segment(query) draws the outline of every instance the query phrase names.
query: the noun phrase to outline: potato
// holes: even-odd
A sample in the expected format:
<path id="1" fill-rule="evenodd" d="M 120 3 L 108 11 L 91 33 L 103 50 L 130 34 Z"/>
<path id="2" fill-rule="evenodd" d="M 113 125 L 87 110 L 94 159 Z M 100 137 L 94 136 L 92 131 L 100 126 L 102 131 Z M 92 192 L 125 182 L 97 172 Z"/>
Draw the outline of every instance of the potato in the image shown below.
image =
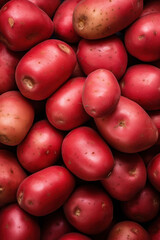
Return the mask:
<path id="1" fill-rule="evenodd" d="M 134 20 L 138 18 L 141 13 L 143 9 L 143 0 L 113 0 L 115 1 L 109 0 L 82 0 L 75 8 L 73 14 L 73 26 L 75 30 L 82 38 L 91 39 L 98 39 L 106 37 L 111 35 L 123 29 L 133 22 Z"/>

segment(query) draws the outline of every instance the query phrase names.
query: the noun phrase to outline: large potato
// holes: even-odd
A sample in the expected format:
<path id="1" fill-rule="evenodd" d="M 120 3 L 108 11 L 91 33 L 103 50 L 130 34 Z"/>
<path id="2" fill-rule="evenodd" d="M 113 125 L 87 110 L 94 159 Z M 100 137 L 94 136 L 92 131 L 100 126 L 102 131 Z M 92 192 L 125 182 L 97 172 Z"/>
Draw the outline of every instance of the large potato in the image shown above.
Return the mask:
<path id="1" fill-rule="evenodd" d="M 141 13 L 143 9 L 143 0 L 113 0 L 115 1 L 109 0 L 82 0 L 75 8 L 73 14 L 73 26 L 76 32 L 82 37 L 88 39 L 98 39 L 106 37 L 111 35 L 123 29 L 133 22 L 134 20 L 138 18 Z"/>

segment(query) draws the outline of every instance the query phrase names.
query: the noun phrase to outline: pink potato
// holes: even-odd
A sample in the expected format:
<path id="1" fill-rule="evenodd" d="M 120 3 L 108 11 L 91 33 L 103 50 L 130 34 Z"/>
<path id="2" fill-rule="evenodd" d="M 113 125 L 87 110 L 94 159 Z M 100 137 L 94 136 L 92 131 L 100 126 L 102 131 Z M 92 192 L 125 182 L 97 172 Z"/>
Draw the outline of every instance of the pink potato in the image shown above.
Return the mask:
<path id="1" fill-rule="evenodd" d="M 53 18 L 54 30 L 54 35 L 60 39 L 70 43 L 77 43 L 80 39 L 79 35 L 74 30 L 72 21 L 73 13 L 75 6 L 82 0 L 66 0 L 64 1 L 63 1 L 56 11 L 55 14 Z"/>
<path id="2" fill-rule="evenodd" d="M 160 12 L 156 13 L 154 13 L 148 14 L 138 19 L 132 24 L 129 26 L 125 33 L 125 37 L 124 39 L 126 48 L 129 53 L 138 59 L 144 62 L 151 62 L 160 59 Z"/>
<path id="3" fill-rule="evenodd" d="M 145 228 L 138 223 L 134 221 L 131 221 L 125 220 L 117 223 L 111 228 L 108 237 L 105 239 L 108 240 L 130 240 L 128 239 L 135 240 L 151 240 L 149 234 Z"/>
<path id="4" fill-rule="evenodd" d="M 19 163 L 17 159 L 15 154 L 8 150 L 4 150 L 0 149 L 0 207 L 2 207 L 8 204 L 16 201 L 16 193 L 18 188 L 20 184 L 27 176 L 27 175 L 24 170 Z"/>
<path id="5" fill-rule="evenodd" d="M 66 166 L 73 174 L 82 179 L 86 181 L 94 181 L 104 179 L 109 174 L 112 169 L 114 165 L 114 159 L 111 151 L 109 147 L 106 142 L 102 139 L 96 131 L 90 127 L 82 126 L 74 129 L 67 134 L 64 138 L 62 145 L 62 157 L 64 162 Z"/>
<path id="6" fill-rule="evenodd" d="M 17 156 L 20 163 L 23 167 L 23 168 L 32 173 L 38 171 L 42 169 L 50 166 L 54 164 L 59 159 L 61 151 L 61 147 L 63 138 L 63 134 L 58 130 L 51 125 L 47 120 L 40 120 L 33 124 L 28 134 L 25 138 L 17 147 Z"/>
<path id="7" fill-rule="evenodd" d="M 120 87 L 118 82 L 116 78 L 112 72 L 108 70 L 104 69 L 97 69 L 89 74 L 86 79 L 85 82 L 83 89 L 82 96 L 82 101 L 85 111 L 92 117 L 101 117 L 107 114 L 108 114 L 114 110 L 119 100 L 121 93 Z"/>
<path id="8" fill-rule="evenodd" d="M 109 227 L 112 221 L 113 217 L 113 204 L 111 199 L 107 193 L 101 187 L 96 185 L 93 183 L 89 184 L 83 184 L 76 188 L 75 190 L 64 204 L 63 207 L 65 215 L 68 220 L 75 228 L 76 229 L 82 233 L 87 234 L 97 234 L 103 231 Z"/>
<path id="9" fill-rule="evenodd" d="M 25 137 L 27 134 L 33 123 L 35 113 L 33 108 L 30 102 L 24 97 L 23 97 L 19 91 L 8 91 L 0 95 L 0 142 L 7 145 L 11 146 L 15 146 L 19 144 Z"/>
<path id="10" fill-rule="evenodd" d="M 40 240 L 40 227 L 37 219 L 27 213 L 22 209 L 19 207 L 17 203 L 13 203 L 6 206 L 0 209 L 0 226 L 1 240 L 10 240 L 12 239 L 17 240 Z"/>
<path id="11" fill-rule="evenodd" d="M 141 223 L 148 222 L 152 220 L 156 217 L 159 212 L 160 208 L 160 197 L 158 192 L 151 186 L 147 184 L 138 194 L 128 201 L 122 202 L 121 203 L 122 211 L 125 216 L 129 219 L 133 221 Z"/>
<path id="12" fill-rule="evenodd" d="M 128 153 L 122 153 L 117 151 L 113 153 L 114 159 L 114 166 L 112 171 L 110 175 L 103 180 L 101 182 L 103 186 L 110 195 L 111 196 L 116 199 L 120 201 L 127 201 L 133 198 L 139 191 L 143 189 L 146 183 L 147 175 L 147 173 L 145 165 L 142 159 L 138 153 L 126 154 Z"/>
<path id="13" fill-rule="evenodd" d="M 156 126 L 145 110 L 141 106 L 135 102 L 123 96 L 121 96 L 115 110 L 110 114 L 100 118 L 95 118 L 95 122 L 98 129 L 100 133 L 109 144 L 114 148 L 122 152 L 130 153 L 134 153 L 142 151 L 154 145 L 158 139 L 158 131 Z"/>
<path id="14" fill-rule="evenodd" d="M 59 240 L 62 235 L 63 237 L 63 235 L 73 231 L 73 227 L 70 225 L 65 216 L 62 208 L 59 208 L 58 210 L 51 213 L 52 214 L 47 215 L 42 218 L 41 219 L 41 240 Z"/>
<path id="15" fill-rule="evenodd" d="M 38 43 L 49 38 L 52 34 L 54 30 L 52 21 L 47 14 L 43 11 L 37 6 L 31 2 L 27 0 L 9 0 L 0 10 L 0 40 L 6 44 L 8 48 L 14 51 L 23 51 L 29 49 Z"/>
<path id="16" fill-rule="evenodd" d="M 66 43 L 57 39 L 48 39 L 43 41 L 35 46 L 26 53 L 19 62 L 15 72 L 16 82 L 19 89 L 22 94 L 26 97 L 33 100 L 41 100 L 45 99 L 51 95 L 55 91 L 69 78 L 73 71 L 76 64 L 76 55 L 73 49 Z"/>
<path id="17" fill-rule="evenodd" d="M 76 232 L 70 232 L 72 233 L 68 233 L 59 238 L 59 240 L 90 240 L 92 239 L 83 234 Z"/>
<path id="18" fill-rule="evenodd" d="M 141 13 L 143 9 L 143 0 L 113 0 L 115 1 L 110 0 L 106 1 L 107 0 L 82 0 L 75 8 L 73 14 L 73 25 L 75 30 L 82 38 L 89 39 L 98 39 L 110 36 L 124 29 L 125 28 L 138 18 Z"/>
<path id="19" fill-rule="evenodd" d="M 112 36 L 107 38 L 96 40 L 89 40 L 81 39 L 79 42 L 77 52 L 77 58 L 81 68 L 82 68 L 83 72 L 87 75 L 95 70 L 99 69 L 100 68 L 106 69 L 112 72 L 118 80 L 122 77 L 125 72 L 127 67 L 128 59 L 126 50 L 122 41 L 118 36 L 114 35 Z"/>
<path id="20" fill-rule="evenodd" d="M 18 63 L 21 57 L 21 55 L 9 50 L 4 43 L 0 42 L 0 94 L 1 94 L 8 91 L 12 90 L 16 90 L 17 88 L 15 80 L 15 70 Z"/>
<path id="21" fill-rule="evenodd" d="M 49 121 L 55 128 L 62 130 L 70 130 L 83 124 L 88 121 L 90 117 L 86 112 L 84 109 L 82 102 L 82 95 L 83 87 L 85 82 L 85 78 L 83 77 L 76 77 L 70 79 L 60 88 L 55 92 L 47 99 L 46 106 L 46 114 Z"/>
<path id="22" fill-rule="evenodd" d="M 18 188 L 17 193 L 17 201 L 20 207 L 30 214 L 36 216 L 43 216 L 49 214 L 54 211 L 61 207 L 70 195 L 75 185 L 75 181 L 73 176 L 71 174 L 67 169 L 63 167 L 58 165 L 54 165 L 43 169 L 30 175 L 22 181 Z"/>
<path id="23" fill-rule="evenodd" d="M 61 3 L 61 0 L 28 0 L 31 2 L 35 4 L 36 5 L 45 12 L 47 13 L 50 18 L 53 17 L 53 16 L 56 11 L 58 7 Z"/>
<path id="24" fill-rule="evenodd" d="M 149 181 L 155 189 L 159 192 L 160 192 L 160 152 L 154 156 L 150 161 L 147 167 L 147 169 L 148 177 Z"/>
<path id="25" fill-rule="evenodd" d="M 140 105 L 146 110 L 156 110 L 160 109 L 160 95 L 159 91 L 160 87 L 160 69 L 150 64 L 137 64 L 128 68 L 120 82 L 121 90 L 122 95 L 136 102 Z"/>

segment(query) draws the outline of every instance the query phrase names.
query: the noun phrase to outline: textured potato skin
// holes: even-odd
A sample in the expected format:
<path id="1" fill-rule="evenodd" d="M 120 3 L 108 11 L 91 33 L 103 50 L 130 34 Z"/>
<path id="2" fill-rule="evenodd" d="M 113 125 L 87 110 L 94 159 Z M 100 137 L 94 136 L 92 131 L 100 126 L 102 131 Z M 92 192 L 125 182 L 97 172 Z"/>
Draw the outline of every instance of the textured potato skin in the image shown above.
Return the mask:
<path id="1" fill-rule="evenodd" d="M 133 22 L 134 20 L 138 18 L 141 13 L 143 9 L 143 0 L 130 0 L 126 1 L 122 0 L 98 0 L 100 1 L 94 0 L 84 0 L 79 3 L 75 8 L 73 14 L 73 26 L 76 32 L 82 37 L 88 39 L 98 39 L 106 37 L 111 35 L 123 29 Z"/>

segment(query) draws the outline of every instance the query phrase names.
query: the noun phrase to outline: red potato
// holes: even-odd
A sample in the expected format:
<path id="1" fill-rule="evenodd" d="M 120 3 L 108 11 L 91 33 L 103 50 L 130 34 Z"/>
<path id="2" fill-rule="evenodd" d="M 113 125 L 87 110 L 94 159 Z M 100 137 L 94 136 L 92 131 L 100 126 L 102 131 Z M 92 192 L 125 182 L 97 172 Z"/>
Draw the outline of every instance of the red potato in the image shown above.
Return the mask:
<path id="1" fill-rule="evenodd" d="M 73 228 L 66 219 L 66 218 L 63 212 L 62 208 L 59 208 L 58 210 L 50 214 L 45 216 L 42 218 L 41 227 L 41 240 L 59 240 L 61 236 L 62 236 L 65 234 L 73 231 Z M 76 240 L 78 240 L 77 238 Z"/>
<path id="2" fill-rule="evenodd" d="M 159 212 L 160 208 L 160 200 L 159 193 L 153 188 L 149 185 L 146 185 L 137 195 L 130 200 L 129 201 L 121 202 L 122 211 L 125 215 L 129 219 L 133 221 L 142 223 L 151 221 L 152 220 L 156 217 Z"/>
<path id="3" fill-rule="evenodd" d="M 41 120 L 32 125 L 32 127 L 28 134 L 25 138 L 17 147 L 17 156 L 20 163 L 23 167 L 25 169 L 29 172 L 33 173 L 50 166 L 56 163 L 60 156 L 61 151 L 61 147 L 63 138 L 63 134 L 58 130 L 51 125 L 47 120 Z"/>
<path id="4" fill-rule="evenodd" d="M 128 28 L 125 33 L 124 39 L 126 48 L 129 53 L 138 59 L 144 62 L 151 62 L 160 59 L 160 12 L 158 13 L 154 13 L 146 15 L 138 19 L 132 24 Z"/>
<path id="5" fill-rule="evenodd" d="M 75 181 L 74 178 L 68 170 L 62 166 L 54 165 L 39 171 L 30 175 L 21 182 L 17 191 L 17 201 L 20 207 L 30 214 L 36 216 L 43 216 L 49 214 L 54 211 L 61 207 L 70 195 L 75 185 Z"/>
<path id="6" fill-rule="evenodd" d="M 148 178 L 153 187 L 159 192 L 160 192 L 160 152 L 154 156 L 149 163 L 147 167 Z"/>
<path id="7" fill-rule="evenodd" d="M 83 87 L 85 82 L 85 78 L 83 77 L 75 77 L 77 78 L 72 78 L 67 81 L 64 85 L 55 92 L 47 99 L 46 106 L 46 114 L 49 121 L 55 128 L 62 130 L 70 130 L 83 124 L 88 121 L 90 117 L 86 112 L 84 109 L 82 102 L 82 95 Z"/>
<path id="8" fill-rule="evenodd" d="M 17 88 L 15 80 L 15 70 L 18 63 L 20 59 L 20 55 L 19 55 L 14 52 L 9 50 L 6 46 L 6 45 L 1 42 L 0 43 L 0 94 L 1 94 L 8 91 L 12 90 L 16 90 Z"/>
<path id="9" fill-rule="evenodd" d="M 29 49 L 38 43 L 49 38 L 52 34 L 54 30 L 53 23 L 47 14 L 37 6 L 31 2 L 27 0 L 10 0 L 1 8 L 0 13 L 0 40 L 6 44 L 8 48 L 14 51 L 23 51 Z"/>
<path id="10" fill-rule="evenodd" d="M 103 180 L 101 182 L 103 186 L 110 195 L 111 196 L 116 199 L 120 201 L 127 201 L 133 198 L 139 191 L 143 189 L 146 183 L 147 175 L 147 173 L 145 165 L 142 159 L 138 153 L 129 154 L 125 153 L 118 152 L 114 152 L 113 157 L 114 155 L 114 166 L 112 171 L 110 175 Z"/>
<path id="11" fill-rule="evenodd" d="M 78 187 L 75 190 L 64 204 L 63 206 L 65 215 L 67 219 L 76 229 L 82 233 L 87 234 L 97 234 L 103 231 L 108 228 L 112 221 L 113 217 L 113 204 L 110 198 L 104 190 L 100 186 L 96 186 L 96 185 L 92 183 L 90 184 L 85 184 Z"/>
<path id="12" fill-rule="evenodd" d="M 80 233 L 74 232 L 71 233 L 68 233 L 59 238 L 59 240 L 90 240 L 92 239 Z"/>
<path id="13" fill-rule="evenodd" d="M 55 36 L 64 41 L 71 43 L 77 43 L 80 39 L 79 35 L 75 32 L 72 21 L 73 13 L 75 6 L 82 0 L 66 0 L 62 2 L 55 13 L 54 18 L 53 16 L 54 32 Z"/>
<path id="14" fill-rule="evenodd" d="M 156 111 L 152 111 L 148 112 L 148 113 L 152 120 L 155 124 L 158 130 L 159 135 L 158 139 L 156 143 L 156 145 L 160 145 L 160 110 L 154 110 Z"/>
<path id="15" fill-rule="evenodd" d="M 141 13 L 143 9 L 143 0 L 130 0 L 126 1 L 122 0 L 109 1 L 103 0 L 82 0 L 75 8 L 73 14 L 73 25 L 75 30 L 82 38 L 91 39 L 98 39 L 110 36 L 122 30 L 129 25 L 138 18 Z"/>
<path id="16" fill-rule="evenodd" d="M 159 91 L 160 87 L 160 69 L 150 64 L 137 64 L 128 68 L 120 82 L 121 90 L 122 95 L 136 102 L 140 105 L 146 110 L 156 110 L 160 109 L 160 95 Z"/>
<path id="17" fill-rule="evenodd" d="M 95 70 L 99 69 L 100 68 L 106 69 L 112 72 L 118 80 L 120 79 L 125 72 L 126 71 L 128 59 L 126 50 L 122 41 L 118 36 L 114 35 L 112 36 L 107 38 L 96 40 L 89 40 L 81 39 L 78 45 L 77 54 L 77 58 L 81 68 L 82 68 L 83 72 L 87 75 Z"/>
<path id="18" fill-rule="evenodd" d="M 141 225 L 136 222 L 132 221 L 121 221 L 117 223 L 112 227 L 108 236 L 106 239 L 107 240 L 142 240 L 151 240 L 149 235 L 145 228 L 141 226 Z"/>
<path id="19" fill-rule="evenodd" d="M 8 204 L 16 201 L 16 193 L 18 188 L 20 184 L 27 176 L 27 175 L 19 163 L 16 157 L 11 151 L 5 150 L 0 149 L 0 207 L 2 207 Z"/>
<path id="20" fill-rule="evenodd" d="M 75 175 L 81 179 L 88 181 L 94 181 L 103 179 L 109 174 L 112 169 L 114 165 L 114 159 L 111 151 L 109 147 L 105 141 L 101 138 L 97 132 L 90 127 L 81 126 L 78 128 L 74 129 L 67 134 L 64 138 L 62 145 L 62 157 L 65 164 L 68 169 Z"/>
<path id="21" fill-rule="evenodd" d="M 11 146 L 15 146 L 19 144 L 25 137 L 27 134 L 33 123 L 35 113 L 33 108 L 29 101 L 25 98 L 23 97 L 19 91 L 8 91 L 0 95 L 0 103 L 1 101 L 0 110 L 0 142 L 7 145 Z"/>
<path id="22" fill-rule="evenodd" d="M 53 16 L 56 11 L 58 7 L 61 3 L 61 0 L 28 0 L 30 1 L 36 5 L 40 8 L 45 12 L 47 13 L 50 18 L 53 17 Z"/>
<path id="23" fill-rule="evenodd" d="M 159 215 L 152 221 L 151 222 L 148 227 L 147 230 L 150 236 L 150 239 L 153 240 L 159 240 L 160 238 L 160 217 Z"/>
<path id="24" fill-rule="evenodd" d="M 12 239 L 17 240 L 40 240 L 40 227 L 38 223 L 38 220 L 27 213 L 20 208 L 17 203 L 13 203 L 15 204 L 6 205 L 8 206 L 1 208 L 0 213 L 0 226 L 1 240 L 8 240 Z"/>
<path id="25" fill-rule="evenodd" d="M 107 114 L 108 114 L 114 110 L 119 100 L 121 93 L 120 87 L 118 82 L 116 78 L 112 72 L 108 70 L 104 69 L 97 69 L 89 74 L 86 79 L 85 82 L 83 89 L 82 96 L 82 101 L 85 111 L 92 117 L 101 117 Z"/>
<path id="26" fill-rule="evenodd" d="M 122 152 L 130 153 L 134 153 L 142 151 L 149 148 L 155 144 L 158 138 L 158 131 L 156 126 L 147 113 L 140 105 L 133 101 L 125 97 L 121 96 L 116 108 L 112 113 L 101 118 L 95 118 L 95 122 L 98 129 L 100 133 L 109 144 L 114 148 Z"/>
<path id="27" fill-rule="evenodd" d="M 55 91 L 69 78 L 73 71 L 76 64 L 76 55 L 73 49 L 66 43 L 57 39 L 50 39 L 43 41 L 35 46 L 27 52 L 19 62 L 15 74 L 16 82 L 19 89 L 22 94 L 26 97 L 33 100 L 41 100 L 45 99 L 51 95 Z"/>
<path id="28" fill-rule="evenodd" d="M 140 16 L 141 17 L 152 13 L 159 12 L 160 12 L 160 1 L 158 0 L 153 0 L 146 2 L 144 5 L 144 6 L 143 10 Z"/>

